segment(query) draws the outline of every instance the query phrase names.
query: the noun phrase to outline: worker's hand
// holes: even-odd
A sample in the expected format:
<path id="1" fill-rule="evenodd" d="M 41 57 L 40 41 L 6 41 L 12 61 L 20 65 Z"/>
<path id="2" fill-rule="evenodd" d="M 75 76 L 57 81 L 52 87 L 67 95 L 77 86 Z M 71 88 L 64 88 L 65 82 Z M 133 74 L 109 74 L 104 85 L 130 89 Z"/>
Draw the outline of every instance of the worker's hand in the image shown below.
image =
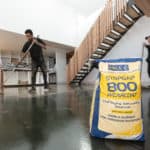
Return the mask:
<path id="1" fill-rule="evenodd" d="M 34 43 L 45 49 L 46 49 L 46 45 L 43 44 L 37 41 L 37 39 L 33 39 L 33 43 Z"/>
<path id="2" fill-rule="evenodd" d="M 38 45 L 40 43 L 34 38 L 32 42 Z"/>

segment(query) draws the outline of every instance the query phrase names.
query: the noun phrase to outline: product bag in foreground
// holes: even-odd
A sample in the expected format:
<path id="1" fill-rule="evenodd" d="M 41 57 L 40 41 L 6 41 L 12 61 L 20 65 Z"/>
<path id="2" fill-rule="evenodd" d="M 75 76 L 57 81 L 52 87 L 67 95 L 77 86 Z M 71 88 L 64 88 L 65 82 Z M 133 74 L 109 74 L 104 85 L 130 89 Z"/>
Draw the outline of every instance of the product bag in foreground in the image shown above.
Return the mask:
<path id="1" fill-rule="evenodd" d="M 120 139 L 129 140 L 144 141 L 143 122 L 142 116 L 141 97 L 141 67 L 142 59 L 138 58 L 131 58 L 127 59 L 107 60 L 96 60 L 99 64 L 99 73 L 98 78 L 95 84 L 95 86 L 91 108 L 90 123 L 90 133 L 92 136 L 101 138 Z"/>

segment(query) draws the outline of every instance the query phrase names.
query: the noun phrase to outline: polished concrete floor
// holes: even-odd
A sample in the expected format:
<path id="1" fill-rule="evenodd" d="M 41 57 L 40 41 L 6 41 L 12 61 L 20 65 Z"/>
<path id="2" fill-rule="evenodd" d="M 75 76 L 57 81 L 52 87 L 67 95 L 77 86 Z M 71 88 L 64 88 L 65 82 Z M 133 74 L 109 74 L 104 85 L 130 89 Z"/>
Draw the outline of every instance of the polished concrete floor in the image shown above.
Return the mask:
<path id="1" fill-rule="evenodd" d="M 91 101 L 93 88 L 92 86 L 74 87 L 69 87 L 61 85 L 62 86 L 51 86 L 51 89 L 49 93 L 43 93 L 41 88 L 39 87 L 36 94 L 29 94 L 27 88 L 8 88 L 4 90 L 4 94 L 0 100 L 0 150 L 149 150 L 150 148 L 150 89 L 143 89 L 143 98 L 144 122 L 146 141 L 145 143 L 137 142 L 120 141 L 114 140 L 109 140 L 97 139 L 90 137 L 89 132 L 89 124 L 88 126 L 90 107 Z"/>

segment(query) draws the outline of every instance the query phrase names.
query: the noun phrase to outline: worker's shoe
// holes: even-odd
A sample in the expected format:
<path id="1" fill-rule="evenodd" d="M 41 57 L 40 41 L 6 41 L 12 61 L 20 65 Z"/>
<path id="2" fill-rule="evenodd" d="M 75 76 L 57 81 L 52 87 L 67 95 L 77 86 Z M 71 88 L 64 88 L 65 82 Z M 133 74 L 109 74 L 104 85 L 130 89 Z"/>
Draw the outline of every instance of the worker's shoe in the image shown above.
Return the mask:
<path id="1" fill-rule="evenodd" d="M 48 86 L 44 86 L 44 87 L 43 91 L 46 92 L 50 91 L 49 90 L 49 87 Z"/>
<path id="2" fill-rule="evenodd" d="M 36 92 L 36 88 L 34 87 L 33 87 L 28 91 L 31 93 L 35 93 Z"/>

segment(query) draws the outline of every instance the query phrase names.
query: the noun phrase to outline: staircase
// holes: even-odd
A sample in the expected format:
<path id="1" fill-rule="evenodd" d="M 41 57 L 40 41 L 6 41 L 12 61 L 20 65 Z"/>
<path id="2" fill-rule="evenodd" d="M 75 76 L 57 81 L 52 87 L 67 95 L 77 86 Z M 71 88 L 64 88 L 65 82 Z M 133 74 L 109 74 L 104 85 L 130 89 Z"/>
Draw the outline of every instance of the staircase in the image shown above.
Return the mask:
<path id="1" fill-rule="evenodd" d="M 135 0 L 136 3 L 139 8 L 143 11 L 146 16 L 150 17 L 150 0 Z"/>
<path id="2" fill-rule="evenodd" d="M 68 82 L 69 84 L 74 83 L 80 84 L 92 69 L 92 67 L 89 71 L 88 63 L 89 65 L 89 61 L 93 61 L 97 59 L 101 59 L 105 57 L 105 56 L 112 48 L 134 24 L 143 14 L 142 12 L 136 5 L 133 1 L 129 0 L 108 0 L 105 6 L 105 7 L 88 33 L 78 48 L 76 48 L 73 56 L 70 60 L 67 66 L 68 74 Z"/>

